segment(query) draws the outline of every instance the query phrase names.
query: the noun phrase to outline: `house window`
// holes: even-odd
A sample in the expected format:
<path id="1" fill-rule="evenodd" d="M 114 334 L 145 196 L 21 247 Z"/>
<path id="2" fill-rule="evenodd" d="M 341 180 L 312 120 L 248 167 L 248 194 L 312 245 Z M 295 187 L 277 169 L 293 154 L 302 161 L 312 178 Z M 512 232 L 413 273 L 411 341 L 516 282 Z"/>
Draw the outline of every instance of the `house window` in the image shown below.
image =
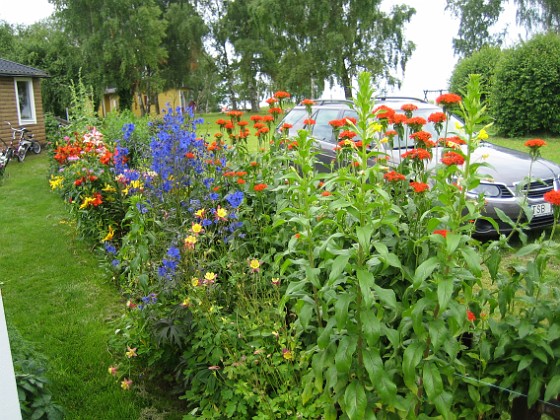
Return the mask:
<path id="1" fill-rule="evenodd" d="M 16 88 L 19 122 L 20 125 L 36 123 L 36 118 L 34 102 L 33 83 L 31 79 L 15 79 Z"/>

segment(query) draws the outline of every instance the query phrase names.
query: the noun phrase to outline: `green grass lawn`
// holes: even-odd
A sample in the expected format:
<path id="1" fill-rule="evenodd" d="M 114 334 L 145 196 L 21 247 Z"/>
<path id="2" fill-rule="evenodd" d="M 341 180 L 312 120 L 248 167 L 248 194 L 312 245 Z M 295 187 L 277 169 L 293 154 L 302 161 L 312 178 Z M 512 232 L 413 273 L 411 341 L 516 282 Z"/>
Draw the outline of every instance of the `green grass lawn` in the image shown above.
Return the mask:
<path id="1" fill-rule="evenodd" d="M 560 138 L 547 136 L 545 137 L 539 137 L 546 141 L 547 145 L 541 148 L 541 153 L 543 158 L 547 159 L 560 164 Z M 488 141 L 498 145 L 522 151 L 527 152 L 528 148 L 523 144 L 529 139 L 535 138 L 535 136 L 529 137 L 519 137 L 509 138 L 497 137 L 491 136 Z"/>
<path id="2" fill-rule="evenodd" d="M 44 153 L 38 156 L 29 156 L 22 165 L 13 160 L 7 168 L 4 178 L 0 180 L 0 242 L 2 246 L 0 262 L 0 282 L 8 324 L 19 331 L 21 337 L 47 358 L 47 376 L 53 398 L 65 411 L 67 419 L 132 419 L 165 417 L 147 417 L 148 412 L 163 412 L 168 401 L 143 393 L 123 391 L 107 370 L 112 361 L 107 350 L 107 342 L 113 331 L 110 320 L 118 316 L 123 305 L 118 292 L 99 269 L 98 261 L 88 246 L 74 237 L 75 228 L 66 224 L 67 212 L 59 196 L 51 192 L 47 181 L 48 156 Z M 167 416 L 165 418 L 181 418 L 178 416 Z"/>

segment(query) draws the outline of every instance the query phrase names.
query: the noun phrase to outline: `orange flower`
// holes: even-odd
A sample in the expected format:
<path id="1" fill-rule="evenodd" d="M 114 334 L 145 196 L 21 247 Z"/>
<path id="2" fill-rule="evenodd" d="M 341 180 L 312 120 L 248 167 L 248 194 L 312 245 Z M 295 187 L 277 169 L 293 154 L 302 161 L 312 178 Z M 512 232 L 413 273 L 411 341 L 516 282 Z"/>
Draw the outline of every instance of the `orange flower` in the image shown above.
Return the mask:
<path id="1" fill-rule="evenodd" d="M 432 233 L 437 234 L 443 236 L 445 238 L 447 237 L 448 231 L 449 230 L 443 229 L 439 230 L 436 230 Z"/>
<path id="2" fill-rule="evenodd" d="M 531 149 L 539 149 L 539 148 L 547 145 L 547 144 L 544 140 L 540 139 L 529 139 L 531 140 L 527 140 L 524 144 L 525 146 L 530 148 Z"/>
<path id="3" fill-rule="evenodd" d="M 288 92 L 284 91 L 277 91 L 274 95 L 275 98 L 280 99 L 286 99 L 291 97 L 291 96 Z"/>
<path id="4" fill-rule="evenodd" d="M 456 94 L 452 93 L 446 93 L 448 94 L 443 94 L 436 98 L 436 104 L 444 106 L 448 106 L 459 103 L 462 100 L 460 96 Z"/>
<path id="5" fill-rule="evenodd" d="M 466 311 L 468 321 L 472 322 L 476 321 L 476 317 L 474 313 L 471 311 L 467 309 L 467 313 Z"/>
<path id="6" fill-rule="evenodd" d="M 555 206 L 560 206 L 560 191 L 554 190 L 552 191 L 546 192 L 543 197 L 545 201 Z"/>
<path id="7" fill-rule="evenodd" d="M 412 104 L 404 104 L 401 106 L 401 110 L 405 112 L 411 112 L 417 110 L 418 108 L 416 105 Z"/>
<path id="8" fill-rule="evenodd" d="M 384 179 L 391 182 L 398 182 L 406 179 L 405 175 L 402 174 L 395 171 L 391 171 L 384 174 Z"/>
<path id="9" fill-rule="evenodd" d="M 256 184 L 253 189 L 258 192 L 261 191 L 262 191 L 268 187 L 268 185 L 263 183 L 258 183 L 260 184 Z"/>
<path id="10" fill-rule="evenodd" d="M 429 185 L 425 183 L 413 181 L 410 184 L 410 185 L 416 193 L 422 193 L 428 190 L 429 190 Z"/>
<path id="11" fill-rule="evenodd" d="M 450 151 L 443 154 L 441 161 L 446 165 L 448 166 L 453 165 L 462 165 L 465 161 L 464 157 L 460 154 L 459 153 Z"/>
<path id="12" fill-rule="evenodd" d="M 310 99 L 305 99 L 301 101 L 300 104 L 304 106 L 311 106 L 315 105 L 315 101 L 314 101 Z"/>
<path id="13" fill-rule="evenodd" d="M 323 191 L 321 194 L 321 196 L 326 197 L 330 196 L 333 194 L 329 191 Z"/>
<path id="14" fill-rule="evenodd" d="M 447 118 L 445 113 L 441 112 L 435 112 L 431 114 L 430 114 L 428 118 L 428 122 L 437 123 L 441 123 L 445 122 Z"/>
<path id="15" fill-rule="evenodd" d="M 406 152 L 401 155 L 403 159 L 410 159 L 427 160 L 431 159 L 431 155 L 429 151 L 425 149 L 413 149 L 411 150 Z"/>
<path id="16" fill-rule="evenodd" d="M 304 125 L 308 126 L 315 125 L 316 121 L 313 119 L 309 118 L 304 120 Z"/>

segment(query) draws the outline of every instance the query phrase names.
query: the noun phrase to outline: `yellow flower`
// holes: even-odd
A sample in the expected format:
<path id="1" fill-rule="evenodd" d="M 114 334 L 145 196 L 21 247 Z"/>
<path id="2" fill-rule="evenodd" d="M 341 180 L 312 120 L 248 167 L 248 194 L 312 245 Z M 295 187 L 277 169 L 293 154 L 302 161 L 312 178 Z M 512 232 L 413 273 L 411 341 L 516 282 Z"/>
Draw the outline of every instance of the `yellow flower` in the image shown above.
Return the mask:
<path id="1" fill-rule="evenodd" d="M 102 242 L 110 241 L 113 239 L 114 235 L 114 230 L 110 224 L 109 229 L 107 234 L 102 240 Z"/>
<path id="2" fill-rule="evenodd" d="M 455 122 L 455 129 L 458 130 L 462 130 L 463 128 L 463 124 L 462 126 L 459 122 Z"/>
<path id="3" fill-rule="evenodd" d="M 62 176 L 55 176 L 51 175 L 51 179 L 49 181 L 50 186 L 52 190 L 56 190 L 57 189 L 62 188 L 63 180 L 64 182 L 64 177 Z"/>
<path id="4" fill-rule="evenodd" d="M 130 188 L 140 189 L 143 185 L 141 181 L 139 180 L 132 180 L 130 183 Z"/>
<path id="5" fill-rule="evenodd" d="M 192 232 L 196 235 L 197 235 L 203 232 L 204 230 L 201 224 L 197 223 L 193 223 L 191 229 Z"/>
<path id="6" fill-rule="evenodd" d="M 216 281 L 217 277 L 217 275 L 213 272 L 207 272 L 204 277 L 204 284 L 212 284 Z"/>
<path id="7" fill-rule="evenodd" d="M 95 199 L 96 198 L 90 197 L 86 197 L 83 201 L 79 208 L 82 209 L 83 209 L 89 206 Z"/>
<path id="8" fill-rule="evenodd" d="M 184 240 L 184 244 L 187 249 L 194 249 L 194 247 L 197 241 L 197 239 L 195 236 L 191 235 L 190 235 Z"/>
<path id="9" fill-rule="evenodd" d="M 253 259 L 249 261 L 249 266 L 252 272 L 258 272 L 260 268 L 260 261 L 256 259 Z"/>
<path id="10" fill-rule="evenodd" d="M 115 366 L 110 366 L 108 369 L 109 374 L 114 375 L 112 376 L 116 376 L 117 374 L 117 370 L 119 369 Z"/>
<path id="11" fill-rule="evenodd" d="M 215 214 L 217 219 L 222 220 L 226 220 L 228 213 L 226 209 L 219 207 L 218 207 Z"/>
<path id="12" fill-rule="evenodd" d="M 481 129 L 478 134 L 477 137 L 479 140 L 485 140 L 489 138 L 489 136 L 485 129 Z"/>
<path id="13" fill-rule="evenodd" d="M 197 218 L 204 218 L 205 213 L 205 209 L 201 209 L 199 210 L 194 213 Z"/>
<path id="14" fill-rule="evenodd" d="M 388 143 L 389 139 L 388 137 L 384 137 L 380 140 L 380 144 L 381 143 L 383 144 Z"/>
<path id="15" fill-rule="evenodd" d="M 103 187 L 102 191 L 107 192 L 115 192 L 117 191 L 116 188 L 108 184 L 105 184 L 104 189 Z"/>
<path id="16" fill-rule="evenodd" d="M 186 297 L 181 304 L 181 307 L 186 308 L 190 307 L 191 305 L 191 301 L 189 297 Z"/>
<path id="17" fill-rule="evenodd" d="M 382 130 L 383 128 L 381 124 L 377 123 L 373 123 L 370 127 L 373 132 L 378 132 Z"/>
<path id="18" fill-rule="evenodd" d="M 137 348 L 130 348 L 128 345 L 127 347 L 128 351 L 125 353 L 128 358 L 136 357 L 138 356 L 136 352 L 137 350 Z"/>
<path id="19" fill-rule="evenodd" d="M 490 155 L 487 153 L 485 154 L 484 154 L 481 156 L 483 160 L 484 160 L 488 159 Z"/>
<path id="20" fill-rule="evenodd" d="M 200 281 L 197 277 L 193 277 L 191 281 L 191 284 L 195 287 L 199 286 L 200 282 Z"/>
<path id="21" fill-rule="evenodd" d="M 282 351 L 283 358 L 287 360 L 292 360 L 293 358 L 293 352 L 286 348 L 285 347 Z"/>
<path id="22" fill-rule="evenodd" d="M 133 381 L 125 377 L 121 383 L 121 388 L 124 390 L 129 390 L 133 382 Z"/>

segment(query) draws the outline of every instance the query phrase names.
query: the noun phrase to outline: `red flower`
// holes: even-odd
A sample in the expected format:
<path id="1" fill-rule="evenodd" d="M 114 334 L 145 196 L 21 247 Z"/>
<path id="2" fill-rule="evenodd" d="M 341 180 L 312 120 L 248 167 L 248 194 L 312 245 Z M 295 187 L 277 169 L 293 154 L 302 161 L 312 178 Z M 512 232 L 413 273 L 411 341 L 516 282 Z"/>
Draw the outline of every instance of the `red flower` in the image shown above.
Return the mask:
<path id="1" fill-rule="evenodd" d="M 454 152 L 450 151 L 443 154 L 443 156 L 441 160 L 441 162 L 448 166 L 453 165 L 462 165 L 465 161 L 464 156 L 456 152 Z"/>
<path id="2" fill-rule="evenodd" d="M 334 128 L 340 128 L 346 125 L 346 121 L 344 119 L 341 119 L 337 120 L 332 120 L 327 123 L 332 126 Z"/>
<path id="3" fill-rule="evenodd" d="M 329 191 L 323 191 L 321 194 L 321 196 L 326 197 L 330 196 L 333 194 Z"/>
<path id="4" fill-rule="evenodd" d="M 406 159 L 408 158 L 410 159 L 427 160 L 431 159 L 431 155 L 429 151 L 425 149 L 413 149 L 411 150 L 406 152 L 402 154 L 402 158 Z"/>
<path id="5" fill-rule="evenodd" d="M 248 125 L 248 121 L 242 120 L 244 121 L 239 121 L 238 124 L 238 126 L 243 127 Z"/>
<path id="6" fill-rule="evenodd" d="M 278 102 L 279 101 L 275 98 L 270 98 L 265 101 L 270 105 L 272 105 Z"/>
<path id="7" fill-rule="evenodd" d="M 256 167 L 258 166 L 258 162 L 254 161 L 252 161 L 251 163 L 250 161 L 250 166 L 252 167 Z"/>
<path id="8" fill-rule="evenodd" d="M 274 121 L 274 117 L 271 115 L 266 115 L 262 117 L 262 121 L 266 122 L 270 122 Z"/>
<path id="9" fill-rule="evenodd" d="M 466 143 L 467 142 L 458 136 L 451 136 L 453 137 L 441 138 L 438 140 L 444 144 L 444 145 L 449 147 L 453 147 L 453 145 L 465 145 Z"/>
<path id="10" fill-rule="evenodd" d="M 452 93 L 446 93 L 448 94 L 443 94 L 436 98 L 436 102 L 438 105 L 447 106 L 459 103 L 462 100 L 460 96 L 456 94 Z"/>
<path id="11" fill-rule="evenodd" d="M 555 191 L 550 191 L 545 193 L 543 197 L 545 201 L 555 206 L 560 206 L 560 191 L 554 190 Z"/>
<path id="12" fill-rule="evenodd" d="M 428 122 L 435 123 L 433 124 L 441 123 L 445 122 L 447 118 L 445 113 L 441 112 L 435 112 L 431 114 L 430 114 L 428 118 Z"/>
<path id="13" fill-rule="evenodd" d="M 288 130 L 293 127 L 293 125 L 288 123 L 284 123 L 281 128 L 284 130 Z"/>
<path id="14" fill-rule="evenodd" d="M 410 185 L 416 193 L 422 193 L 428 190 L 429 190 L 429 185 L 425 183 L 413 181 L 410 184 Z"/>
<path id="15" fill-rule="evenodd" d="M 396 130 L 387 130 L 385 133 L 385 135 L 389 137 L 393 137 L 397 135 L 398 134 Z"/>
<path id="16" fill-rule="evenodd" d="M 468 321 L 472 322 L 476 321 L 476 317 L 474 313 L 471 311 L 467 309 L 467 311 L 466 313 Z"/>
<path id="17" fill-rule="evenodd" d="M 401 106 L 401 110 L 405 112 L 412 112 L 418 109 L 418 108 L 416 105 L 412 104 L 405 104 Z"/>
<path id="18" fill-rule="evenodd" d="M 420 117 L 410 117 L 412 118 L 408 118 L 405 122 L 408 126 L 414 127 L 418 127 L 418 128 L 426 124 L 426 120 L 424 118 Z"/>
<path id="19" fill-rule="evenodd" d="M 437 145 L 431 140 L 432 134 L 426 131 L 419 131 L 410 135 L 410 138 L 415 140 L 416 142 L 425 144 L 428 148 L 433 147 Z"/>
<path id="20" fill-rule="evenodd" d="M 402 174 L 395 171 L 391 171 L 384 174 L 384 179 L 391 182 L 398 182 L 406 179 L 405 175 Z"/>
<path id="21" fill-rule="evenodd" d="M 251 117 L 250 115 L 250 120 L 256 122 L 260 121 L 262 120 L 262 116 L 260 115 L 252 115 Z"/>
<path id="22" fill-rule="evenodd" d="M 224 126 L 227 122 L 226 120 L 222 119 L 218 119 L 216 122 L 216 124 L 221 125 L 219 126 Z"/>
<path id="23" fill-rule="evenodd" d="M 193 159 L 195 158 L 195 154 L 192 152 L 186 152 L 185 155 L 186 158 L 189 159 Z"/>
<path id="24" fill-rule="evenodd" d="M 260 184 L 256 184 L 253 189 L 258 192 L 261 191 L 262 191 L 268 187 L 268 185 L 263 183 L 258 183 Z"/>
<path id="25" fill-rule="evenodd" d="M 358 134 L 353 131 L 348 130 L 344 130 L 339 134 L 339 138 L 342 139 L 353 139 Z"/>
<path id="26" fill-rule="evenodd" d="M 273 115 L 277 115 L 282 113 L 282 109 L 278 107 L 272 107 L 268 110 L 268 114 L 269 113 Z"/>
<path id="27" fill-rule="evenodd" d="M 540 139 L 529 139 L 531 140 L 527 140 L 524 144 L 525 146 L 530 148 L 531 149 L 539 149 L 539 148 L 547 145 L 547 144 L 544 140 Z"/>
<path id="28" fill-rule="evenodd" d="M 315 105 L 315 101 L 314 101 L 310 99 L 305 99 L 301 101 L 300 104 L 304 106 L 311 106 Z"/>
<path id="29" fill-rule="evenodd" d="M 275 98 L 279 99 L 283 99 L 290 98 L 291 96 L 288 92 L 284 91 L 277 91 L 274 95 Z"/>
<path id="30" fill-rule="evenodd" d="M 443 236 L 445 238 L 446 238 L 449 231 L 445 229 L 440 229 L 442 230 L 434 230 L 434 232 L 432 233 L 437 234 Z"/>
<path id="31" fill-rule="evenodd" d="M 237 184 L 241 185 L 246 183 L 246 181 L 244 179 L 240 178 L 237 179 Z"/>
<path id="32" fill-rule="evenodd" d="M 378 119 L 390 119 L 394 114 L 395 116 L 395 110 L 385 105 L 380 105 L 374 109 L 373 114 L 377 116 Z"/>
<path id="33" fill-rule="evenodd" d="M 402 114 L 398 114 L 394 113 L 396 114 L 391 115 L 389 119 L 389 123 L 394 124 L 401 124 L 405 123 L 408 119 L 408 118 L 406 115 Z"/>
<path id="34" fill-rule="evenodd" d="M 316 121 L 313 119 L 309 118 L 304 120 L 304 125 L 315 125 Z"/>

